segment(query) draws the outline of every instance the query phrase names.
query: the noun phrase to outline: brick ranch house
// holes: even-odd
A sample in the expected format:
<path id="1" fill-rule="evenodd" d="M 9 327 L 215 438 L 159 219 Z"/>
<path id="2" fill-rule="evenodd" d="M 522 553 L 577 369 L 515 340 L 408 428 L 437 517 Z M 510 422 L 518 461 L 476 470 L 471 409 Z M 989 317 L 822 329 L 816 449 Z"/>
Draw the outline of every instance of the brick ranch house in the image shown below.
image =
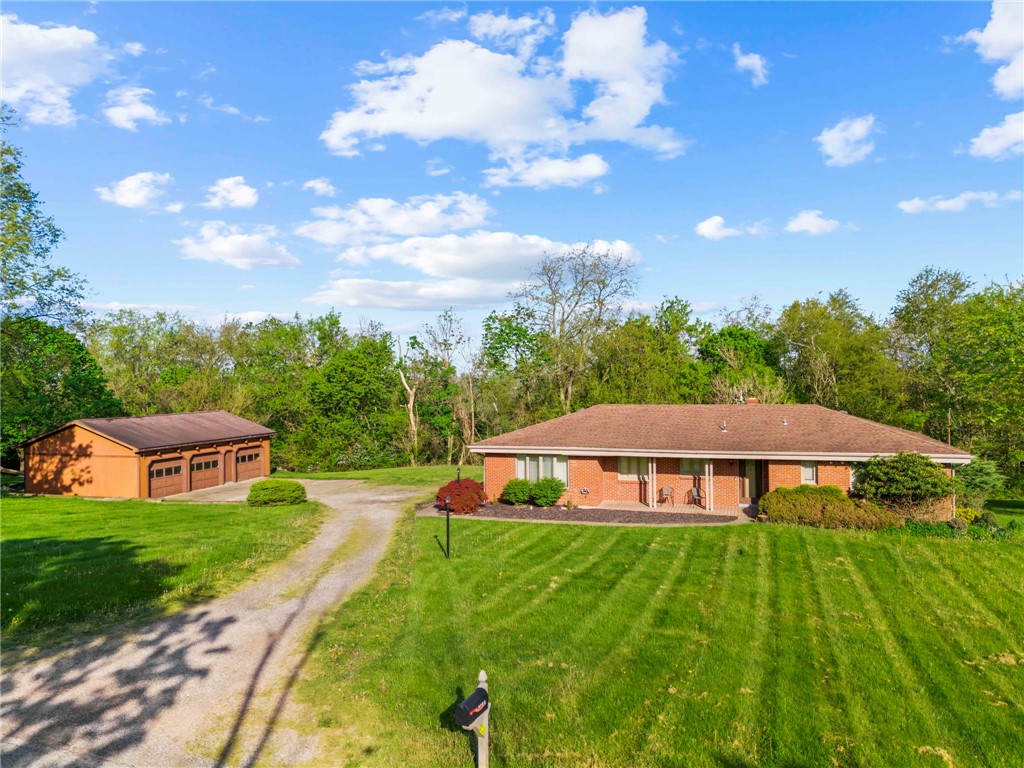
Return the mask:
<path id="1" fill-rule="evenodd" d="M 484 486 L 489 499 L 496 500 L 511 478 L 559 477 L 568 488 L 561 502 L 581 506 L 613 506 L 617 503 L 692 505 L 711 511 L 730 511 L 755 504 L 761 495 L 777 488 L 809 484 L 832 485 L 850 491 L 852 463 L 905 451 L 922 453 L 941 465 L 952 475 L 956 466 L 971 462 L 972 455 L 923 435 L 815 405 L 760 404 L 752 398 L 742 405 L 599 405 L 475 443 L 470 451 L 484 456 Z"/>
<path id="2" fill-rule="evenodd" d="M 133 417 L 79 419 L 23 442 L 26 493 L 98 497 L 156 498 L 268 475 L 270 469 L 269 440 L 276 433 L 266 427 L 224 411 L 208 411 Z"/>

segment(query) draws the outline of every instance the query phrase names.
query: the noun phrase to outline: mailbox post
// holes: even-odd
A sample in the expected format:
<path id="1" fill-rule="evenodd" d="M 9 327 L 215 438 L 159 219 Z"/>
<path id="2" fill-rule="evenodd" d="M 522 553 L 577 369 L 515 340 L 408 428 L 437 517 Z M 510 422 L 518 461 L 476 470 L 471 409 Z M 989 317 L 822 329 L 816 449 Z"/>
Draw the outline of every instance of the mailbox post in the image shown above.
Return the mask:
<path id="1" fill-rule="evenodd" d="M 456 723 L 465 730 L 475 732 L 477 744 L 477 768 L 489 768 L 489 740 L 490 736 L 489 719 L 490 704 L 489 699 L 489 691 L 486 672 L 481 670 L 479 674 L 478 685 L 475 691 L 457 706 L 455 714 Z"/>

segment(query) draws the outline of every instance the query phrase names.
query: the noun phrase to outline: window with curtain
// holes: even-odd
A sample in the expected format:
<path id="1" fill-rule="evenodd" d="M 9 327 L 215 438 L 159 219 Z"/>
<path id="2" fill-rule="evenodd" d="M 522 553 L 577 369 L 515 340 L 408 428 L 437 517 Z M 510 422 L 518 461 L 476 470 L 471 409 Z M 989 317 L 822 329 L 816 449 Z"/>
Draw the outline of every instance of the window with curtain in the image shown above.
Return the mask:
<path id="1" fill-rule="evenodd" d="M 559 479 L 568 487 L 568 458 L 564 456 L 540 455 L 518 455 L 516 461 L 516 476 L 520 479 L 526 479 L 534 483 L 539 479 L 551 477 Z"/>
<path id="2" fill-rule="evenodd" d="M 644 478 L 648 475 L 648 457 L 619 456 L 618 461 L 618 471 L 619 479 L 626 480 L 637 480 Z"/>
<path id="3" fill-rule="evenodd" d="M 706 466 L 707 460 L 703 458 L 680 458 L 680 474 L 684 476 L 702 476 L 706 474 Z"/>
<path id="4" fill-rule="evenodd" d="M 801 462 L 801 484 L 817 484 L 817 462 Z"/>

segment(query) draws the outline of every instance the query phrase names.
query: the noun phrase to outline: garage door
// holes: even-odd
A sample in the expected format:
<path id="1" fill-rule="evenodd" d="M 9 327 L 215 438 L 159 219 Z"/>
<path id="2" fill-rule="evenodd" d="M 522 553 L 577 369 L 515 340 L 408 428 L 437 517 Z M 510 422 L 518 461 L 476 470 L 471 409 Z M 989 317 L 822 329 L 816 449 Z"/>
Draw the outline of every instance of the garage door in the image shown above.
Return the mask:
<path id="1" fill-rule="evenodd" d="M 218 456 L 195 456 L 191 461 L 191 490 L 198 490 L 221 485 L 220 476 L 220 464 Z"/>
<path id="2" fill-rule="evenodd" d="M 258 449 L 254 450 L 243 450 L 239 452 L 236 458 L 236 480 L 240 481 L 248 479 L 257 478 L 263 475 L 263 466 L 261 458 L 261 451 Z"/>
<path id="3" fill-rule="evenodd" d="M 184 492 L 184 475 L 182 471 L 184 462 L 180 459 L 151 463 L 149 471 L 149 498 L 159 498 L 170 495 Z"/>

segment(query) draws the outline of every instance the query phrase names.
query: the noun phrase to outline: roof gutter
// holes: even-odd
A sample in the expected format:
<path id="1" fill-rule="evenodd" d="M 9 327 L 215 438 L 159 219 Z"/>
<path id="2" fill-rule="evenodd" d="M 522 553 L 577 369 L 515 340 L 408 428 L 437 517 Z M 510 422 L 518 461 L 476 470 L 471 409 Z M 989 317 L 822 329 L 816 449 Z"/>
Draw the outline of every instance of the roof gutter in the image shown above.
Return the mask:
<path id="1" fill-rule="evenodd" d="M 764 459 L 856 462 L 865 461 L 878 456 L 893 456 L 898 452 L 884 451 L 868 453 L 794 452 L 724 451 L 679 451 L 612 448 L 592 448 L 533 446 L 500 446 L 474 445 L 469 448 L 472 454 L 528 454 L 582 456 L 586 457 L 625 456 L 679 458 Z M 922 453 L 938 463 L 967 464 L 974 458 L 969 454 L 944 454 Z"/>

